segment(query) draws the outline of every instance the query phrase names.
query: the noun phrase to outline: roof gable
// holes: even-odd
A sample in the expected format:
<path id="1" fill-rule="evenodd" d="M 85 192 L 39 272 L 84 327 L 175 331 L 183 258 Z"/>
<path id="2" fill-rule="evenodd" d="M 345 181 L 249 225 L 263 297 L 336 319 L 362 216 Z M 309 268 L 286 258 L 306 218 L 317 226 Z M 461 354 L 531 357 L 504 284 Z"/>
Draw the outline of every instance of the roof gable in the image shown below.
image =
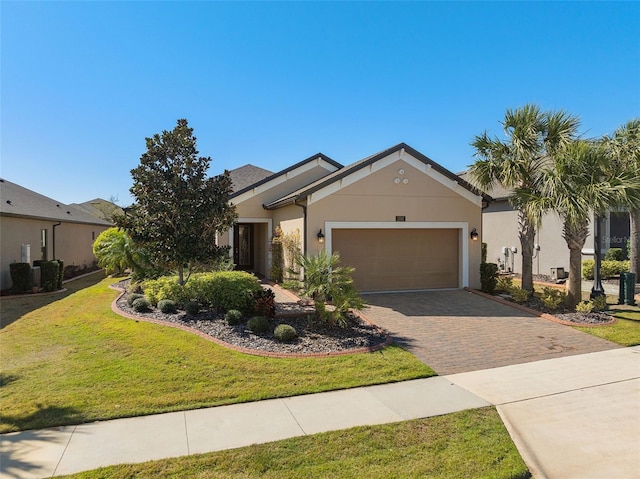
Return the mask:
<path id="1" fill-rule="evenodd" d="M 323 198 L 396 161 L 401 160 L 405 161 L 442 184 L 454 190 L 459 194 L 474 203 L 481 204 L 483 199 L 488 200 L 490 199 L 466 181 L 406 144 L 402 143 L 363 159 L 339 170 L 313 183 L 265 205 L 266 209 L 274 209 L 298 201 L 307 200 L 308 205 Z"/>
<path id="2" fill-rule="evenodd" d="M 232 181 L 232 192 L 235 193 L 243 190 L 269 177 L 274 174 L 273 172 L 250 164 L 248 164 L 230 171 L 229 174 Z"/>
<path id="3" fill-rule="evenodd" d="M 322 153 L 318 153 L 287 168 L 264 178 L 261 180 L 251 184 L 242 189 L 235 192 L 231 195 L 230 199 L 236 204 L 240 203 L 254 196 L 277 186 L 318 166 L 320 166 L 326 170 L 328 175 L 342 167 L 342 165 L 336 162 Z"/>

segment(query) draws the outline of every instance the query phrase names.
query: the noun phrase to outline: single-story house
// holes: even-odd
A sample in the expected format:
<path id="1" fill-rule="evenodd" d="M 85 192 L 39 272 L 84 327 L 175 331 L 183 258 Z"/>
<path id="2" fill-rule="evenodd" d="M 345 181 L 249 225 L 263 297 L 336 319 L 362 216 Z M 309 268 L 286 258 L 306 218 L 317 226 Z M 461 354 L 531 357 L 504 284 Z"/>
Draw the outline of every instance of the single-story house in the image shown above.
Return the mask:
<path id="1" fill-rule="evenodd" d="M 498 264 L 501 271 L 522 274 L 521 248 L 518 231 L 518 213 L 510 204 L 508 199 L 510 191 L 499 186 L 486 191 L 494 199 L 483 211 L 482 219 L 483 225 L 482 241 L 487 244 L 487 261 Z M 563 223 L 558 214 L 553 212 L 544 215 L 540 227 L 536 233 L 533 267 L 533 274 L 555 280 L 563 278 L 569 270 L 569 250 L 562 235 Z M 630 234 L 629 213 L 624 211 L 610 211 L 601 218 L 601 240 L 600 251 L 603 258 L 609 248 L 621 248 L 625 256 L 627 252 L 627 244 Z M 583 259 L 594 259 L 594 230 L 595 218 L 592 218 L 589 227 L 589 235 L 582 251 Z M 472 182 L 468 172 L 462 172 L 460 177 Z"/>
<path id="2" fill-rule="evenodd" d="M 112 226 L 111 222 L 91 214 L 87 210 L 76 205 L 67 205 L 42 195 L 4 179 L 0 179 L 0 289 L 7 289 L 12 286 L 10 276 L 10 263 L 25 262 L 33 265 L 33 261 L 60 259 L 67 266 L 91 267 L 96 260 L 92 250 L 92 245 L 96 237 L 103 231 Z"/>
<path id="3" fill-rule="evenodd" d="M 250 270 L 269 279 L 271 268 L 271 246 L 275 228 L 279 227 L 284 234 L 298 231 L 301 236 L 301 251 L 309 256 L 325 249 L 327 253 L 339 252 L 343 264 L 355 267 L 354 282 L 359 291 L 403 291 L 447 288 L 480 287 L 479 268 L 481 256 L 482 209 L 490 199 L 464 180 L 403 142 L 345 167 L 320 152 L 275 174 L 249 164 L 230 172 L 234 187 L 230 201 L 237 207 L 238 219 L 234 227 L 218 238 L 219 244 L 231 246 L 231 254 L 237 268 Z"/>

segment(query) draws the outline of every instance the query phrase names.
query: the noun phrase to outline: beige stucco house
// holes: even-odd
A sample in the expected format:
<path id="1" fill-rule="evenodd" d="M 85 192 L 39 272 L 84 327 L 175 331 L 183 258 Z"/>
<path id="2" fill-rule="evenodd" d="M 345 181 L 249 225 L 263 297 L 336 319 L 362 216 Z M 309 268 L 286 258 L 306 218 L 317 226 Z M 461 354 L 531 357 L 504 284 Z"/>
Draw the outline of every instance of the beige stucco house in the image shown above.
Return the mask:
<path id="1" fill-rule="evenodd" d="M 65 266 L 90 266 L 96 261 L 92 249 L 93 240 L 104 230 L 112 226 L 109 221 L 95 216 L 78 205 L 67 205 L 0 178 L 0 290 L 11 288 L 10 264 L 16 262 L 27 262 L 31 264 L 37 260 L 48 260 L 59 259 L 64 261 Z"/>
<path id="2" fill-rule="evenodd" d="M 481 260 L 481 241 L 472 239 L 471 231 L 481 234 L 483 202 L 489 199 L 464 180 L 406 144 L 402 143 L 345 167 L 320 153 L 310 157 L 278 173 L 274 173 L 249 165 L 230 171 L 235 189 L 230 201 L 237 207 L 238 219 L 235 227 L 219 237 L 219 244 L 232 246 L 231 253 L 236 267 L 252 271 L 269 278 L 271 266 L 271 244 L 277 226 L 285 233 L 299 231 L 302 239 L 301 250 L 310 256 L 325 248 L 327 253 L 339 252 L 343 264 L 355 267 L 354 281 L 360 291 L 398 291 L 446 288 L 479 287 L 479 267 Z"/>
<path id="3" fill-rule="evenodd" d="M 510 191 L 498 186 L 486 192 L 494 199 L 483 211 L 483 230 L 482 241 L 487 244 L 487 261 L 498 264 L 501 271 L 522 274 L 521 248 L 518 232 L 518 215 L 508 201 Z M 543 216 L 540 227 L 536 233 L 533 263 L 533 274 L 553 280 L 565 278 L 562 272 L 569 274 L 569 250 L 562 235 L 563 225 L 562 221 L 556 213 L 549 213 Z M 603 258 L 609 248 L 622 248 L 625 255 L 630 232 L 629 213 L 622 211 L 610 211 L 601 218 L 601 238 L 600 251 Z M 583 260 L 594 258 L 594 217 L 589 226 L 589 234 L 582 252 Z M 470 182 L 469 173 L 465 172 L 459 175 Z"/>

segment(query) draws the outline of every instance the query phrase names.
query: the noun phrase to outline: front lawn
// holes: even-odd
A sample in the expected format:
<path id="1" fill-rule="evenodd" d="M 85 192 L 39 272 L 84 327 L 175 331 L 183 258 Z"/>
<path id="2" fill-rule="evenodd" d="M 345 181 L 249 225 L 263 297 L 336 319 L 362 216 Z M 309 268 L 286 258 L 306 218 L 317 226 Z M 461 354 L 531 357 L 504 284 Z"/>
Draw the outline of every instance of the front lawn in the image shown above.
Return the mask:
<path id="1" fill-rule="evenodd" d="M 612 303 L 612 298 L 608 296 L 609 308 L 608 313 L 619 319 L 616 323 L 608 326 L 588 328 L 580 327 L 575 327 L 579 330 L 602 338 L 616 343 L 623 346 L 634 346 L 640 344 L 640 308 L 625 307 L 624 309 Z"/>
<path id="2" fill-rule="evenodd" d="M 523 479 L 532 477 L 493 407 L 459 412 L 443 416 L 378 426 L 368 426 L 289 439 L 271 443 L 212 453 L 188 456 L 134 465 L 122 465 L 103 468 L 66 477 L 78 479 L 102 478 L 106 479 L 174 477 L 195 477 L 203 479 L 224 478 L 390 478 L 424 477 L 448 479 L 453 478 L 486 478 Z"/>
<path id="3" fill-rule="evenodd" d="M 3 325 L 12 322 L 0 331 L 0 341 L 2 345 L 0 407 L 2 414 L 0 432 L 22 430 L 212 406 L 303 394 L 433 376 L 433 371 L 403 349 L 393 346 L 378 352 L 325 358 L 277 359 L 245 355 L 225 348 L 190 333 L 163 326 L 122 318 L 111 311 L 110 304 L 118 293 L 108 287 L 115 279 L 94 275 L 66 284 L 69 292 L 46 297 L 2 298 Z"/>

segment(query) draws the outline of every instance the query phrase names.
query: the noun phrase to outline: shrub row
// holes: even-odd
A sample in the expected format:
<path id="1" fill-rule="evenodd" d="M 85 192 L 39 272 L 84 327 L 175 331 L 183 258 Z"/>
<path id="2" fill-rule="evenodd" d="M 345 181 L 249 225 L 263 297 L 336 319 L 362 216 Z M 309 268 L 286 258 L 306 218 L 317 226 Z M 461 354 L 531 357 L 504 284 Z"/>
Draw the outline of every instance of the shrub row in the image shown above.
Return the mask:
<path id="1" fill-rule="evenodd" d="M 12 263 L 10 266 L 10 275 L 12 283 L 12 291 L 19 294 L 28 292 L 32 286 L 32 273 L 30 263 Z"/>
<path id="2" fill-rule="evenodd" d="M 153 280 L 144 281 L 141 286 L 145 294 L 152 304 L 156 305 L 161 301 L 167 299 L 174 301 L 179 305 L 184 307 L 188 302 L 195 302 L 202 306 L 215 308 L 226 311 L 234 309 L 246 314 L 252 313 L 255 302 L 254 295 L 263 289 L 254 275 L 240 271 L 220 271 L 222 272 L 196 273 L 190 278 L 185 285 L 179 285 L 176 277 L 163 277 Z"/>
<path id="3" fill-rule="evenodd" d="M 601 278 L 611 278 L 619 276 L 621 273 L 630 271 L 630 261 L 621 261 L 605 260 L 601 262 Z M 595 260 L 584 260 L 582 264 L 582 272 L 583 278 L 590 280 L 594 280 L 594 274 Z"/>

